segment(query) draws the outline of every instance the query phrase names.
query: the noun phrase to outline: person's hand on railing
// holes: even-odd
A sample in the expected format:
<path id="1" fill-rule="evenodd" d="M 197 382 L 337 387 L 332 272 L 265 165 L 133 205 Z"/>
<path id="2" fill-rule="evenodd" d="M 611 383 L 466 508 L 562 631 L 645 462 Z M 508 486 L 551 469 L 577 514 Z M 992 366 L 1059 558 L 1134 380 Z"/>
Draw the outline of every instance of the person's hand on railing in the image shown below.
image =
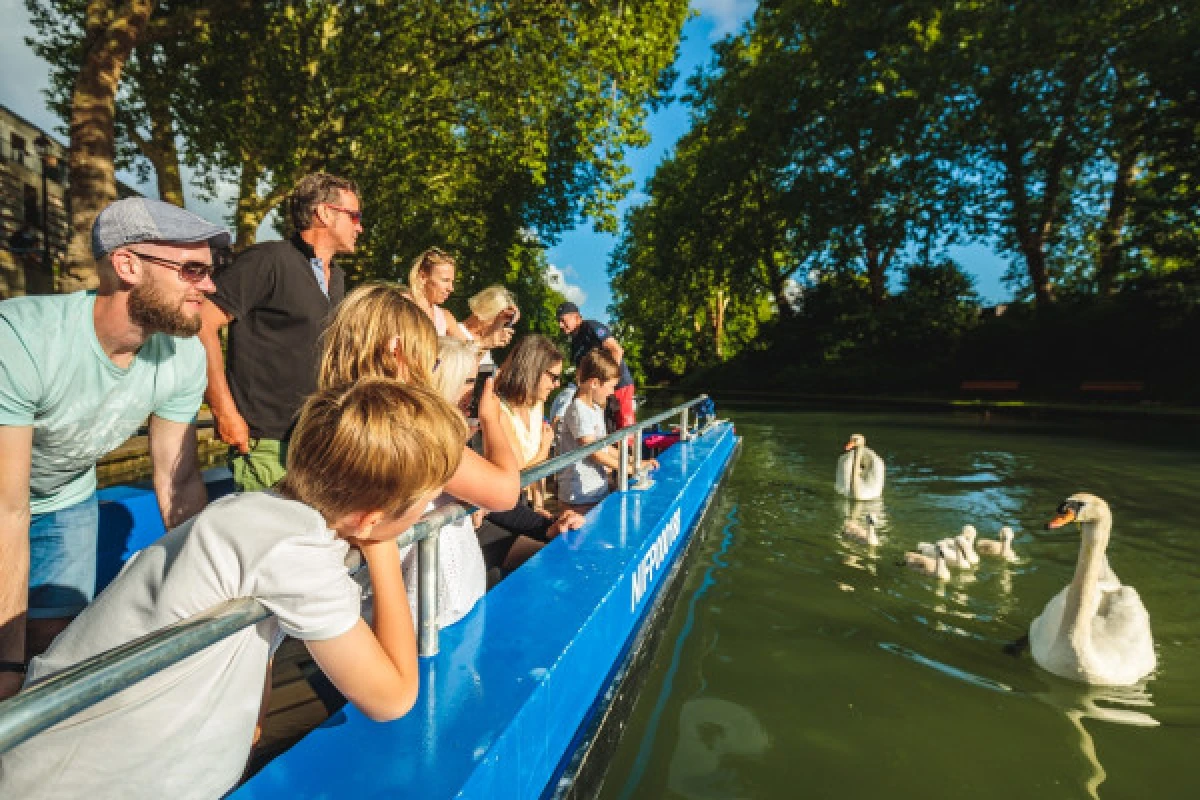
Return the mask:
<path id="1" fill-rule="evenodd" d="M 579 528 L 583 525 L 585 518 L 577 512 L 569 509 L 562 512 L 547 530 L 546 534 L 547 538 L 551 539 L 568 530 L 575 530 Z"/>
<path id="2" fill-rule="evenodd" d="M 235 409 L 218 410 L 217 408 L 211 408 L 217 435 L 220 440 L 234 448 L 240 453 L 245 454 L 249 453 L 249 446 L 250 434 L 248 425 L 240 413 Z"/>
<path id="3" fill-rule="evenodd" d="M 643 459 L 641 463 L 644 471 L 649 472 L 658 469 L 659 465 L 656 459 L 652 458 Z"/>

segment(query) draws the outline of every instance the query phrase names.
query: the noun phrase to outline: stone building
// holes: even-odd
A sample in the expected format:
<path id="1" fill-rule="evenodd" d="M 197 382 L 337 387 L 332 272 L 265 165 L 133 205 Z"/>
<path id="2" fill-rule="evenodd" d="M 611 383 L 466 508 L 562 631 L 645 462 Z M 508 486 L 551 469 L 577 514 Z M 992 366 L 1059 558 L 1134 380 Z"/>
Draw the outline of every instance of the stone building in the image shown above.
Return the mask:
<path id="1" fill-rule="evenodd" d="M 0 299 L 27 294 L 51 293 L 55 291 L 55 268 L 65 256 L 70 230 L 67 203 L 67 146 L 7 107 L 0 105 Z M 140 195 L 137 191 L 118 180 L 117 193 L 120 198 Z"/>
<path id="2" fill-rule="evenodd" d="M 54 291 L 53 265 L 65 252 L 68 234 L 65 184 L 67 148 L 55 138 L 4 106 L 0 106 L 0 298 L 31 293 L 48 293 Z"/>

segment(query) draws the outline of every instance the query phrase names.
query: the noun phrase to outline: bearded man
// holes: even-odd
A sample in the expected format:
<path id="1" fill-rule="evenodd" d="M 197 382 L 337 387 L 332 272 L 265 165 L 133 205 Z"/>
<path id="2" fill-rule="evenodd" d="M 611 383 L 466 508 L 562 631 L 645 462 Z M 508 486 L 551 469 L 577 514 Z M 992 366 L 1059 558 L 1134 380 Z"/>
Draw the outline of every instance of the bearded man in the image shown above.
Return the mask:
<path id="1" fill-rule="evenodd" d="M 200 510 L 208 499 L 197 465 L 194 420 L 206 386 L 205 352 L 197 337 L 205 294 L 213 292 L 213 248 L 229 247 L 229 232 L 177 207 L 145 198 L 126 198 L 107 207 L 95 218 L 91 245 L 98 265 L 99 289 L 66 295 L 21 297 L 0 302 L 0 565 L 0 699 L 17 692 L 26 660 L 40 653 L 92 598 L 95 590 L 98 527 L 95 463 L 129 438 L 149 418 L 149 448 L 157 501 L 167 529 L 176 526 Z"/>

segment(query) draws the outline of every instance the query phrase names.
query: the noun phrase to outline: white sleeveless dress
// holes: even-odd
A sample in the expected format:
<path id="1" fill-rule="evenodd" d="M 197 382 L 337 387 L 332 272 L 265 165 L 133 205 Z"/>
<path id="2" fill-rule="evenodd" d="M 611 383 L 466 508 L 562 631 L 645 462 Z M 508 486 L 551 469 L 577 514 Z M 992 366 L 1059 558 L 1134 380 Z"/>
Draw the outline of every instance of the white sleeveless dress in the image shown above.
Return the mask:
<path id="1" fill-rule="evenodd" d="M 456 522 L 442 527 L 439 536 L 438 559 L 438 628 L 444 628 L 454 624 L 467 614 L 487 591 L 486 566 L 470 514 Z M 417 621 L 417 595 L 418 587 L 417 564 L 417 547 L 413 545 L 405 549 L 402 555 L 403 576 L 415 625 Z M 427 513 L 457 500 L 444 493 L 428 506 Z"/>

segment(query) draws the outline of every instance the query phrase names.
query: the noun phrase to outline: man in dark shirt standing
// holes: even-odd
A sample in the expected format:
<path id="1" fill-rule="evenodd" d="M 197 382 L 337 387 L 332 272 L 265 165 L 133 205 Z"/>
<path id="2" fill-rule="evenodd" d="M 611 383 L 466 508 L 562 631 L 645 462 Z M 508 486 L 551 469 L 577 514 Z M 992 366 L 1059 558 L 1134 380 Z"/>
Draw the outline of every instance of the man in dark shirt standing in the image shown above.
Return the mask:
<path id="1" fill-rule="evenodd" d="M 231 265 L 213 275 L 217 290 L 205 300 L 201 338 L 207 353 L 208 385 L 206 395 L 220 439 L 230 445 L 230 465 L 236 486 L 244 492 L 271 487 L 285 475 L 286 440 L 305 397 L 315 391 L 320 337 L 344 292 L 344 272 L 332 262 L 336 254 L 353 252 L 363 224 L 357 187 L 353 182 L 320 172 L 301 178 L 289 198 L 288 209 L 294 233 L 290 239 L 259 244 L 240 253 Z M 218 331 L 228 325 L 228 361 L 223 360 Z"/>
<path id="2" fill-rule="evenodd" d="M 604 349 L 620 365 L 620 377 L 611 399 L 617 403 L 615 419 L 618 428 L 632 425 L 636 420 L 634 405 L 634 383 L 629 369 L 623 358 L 624 350 L 605 325 L 596 321 L 583 319 L 576 304 L 568 301 L 561 304 L 557 310 L 558 324 L 561 332 L 569 338 L 572 363 L 577 366 L 586 354 L 597 347 Z"/>

